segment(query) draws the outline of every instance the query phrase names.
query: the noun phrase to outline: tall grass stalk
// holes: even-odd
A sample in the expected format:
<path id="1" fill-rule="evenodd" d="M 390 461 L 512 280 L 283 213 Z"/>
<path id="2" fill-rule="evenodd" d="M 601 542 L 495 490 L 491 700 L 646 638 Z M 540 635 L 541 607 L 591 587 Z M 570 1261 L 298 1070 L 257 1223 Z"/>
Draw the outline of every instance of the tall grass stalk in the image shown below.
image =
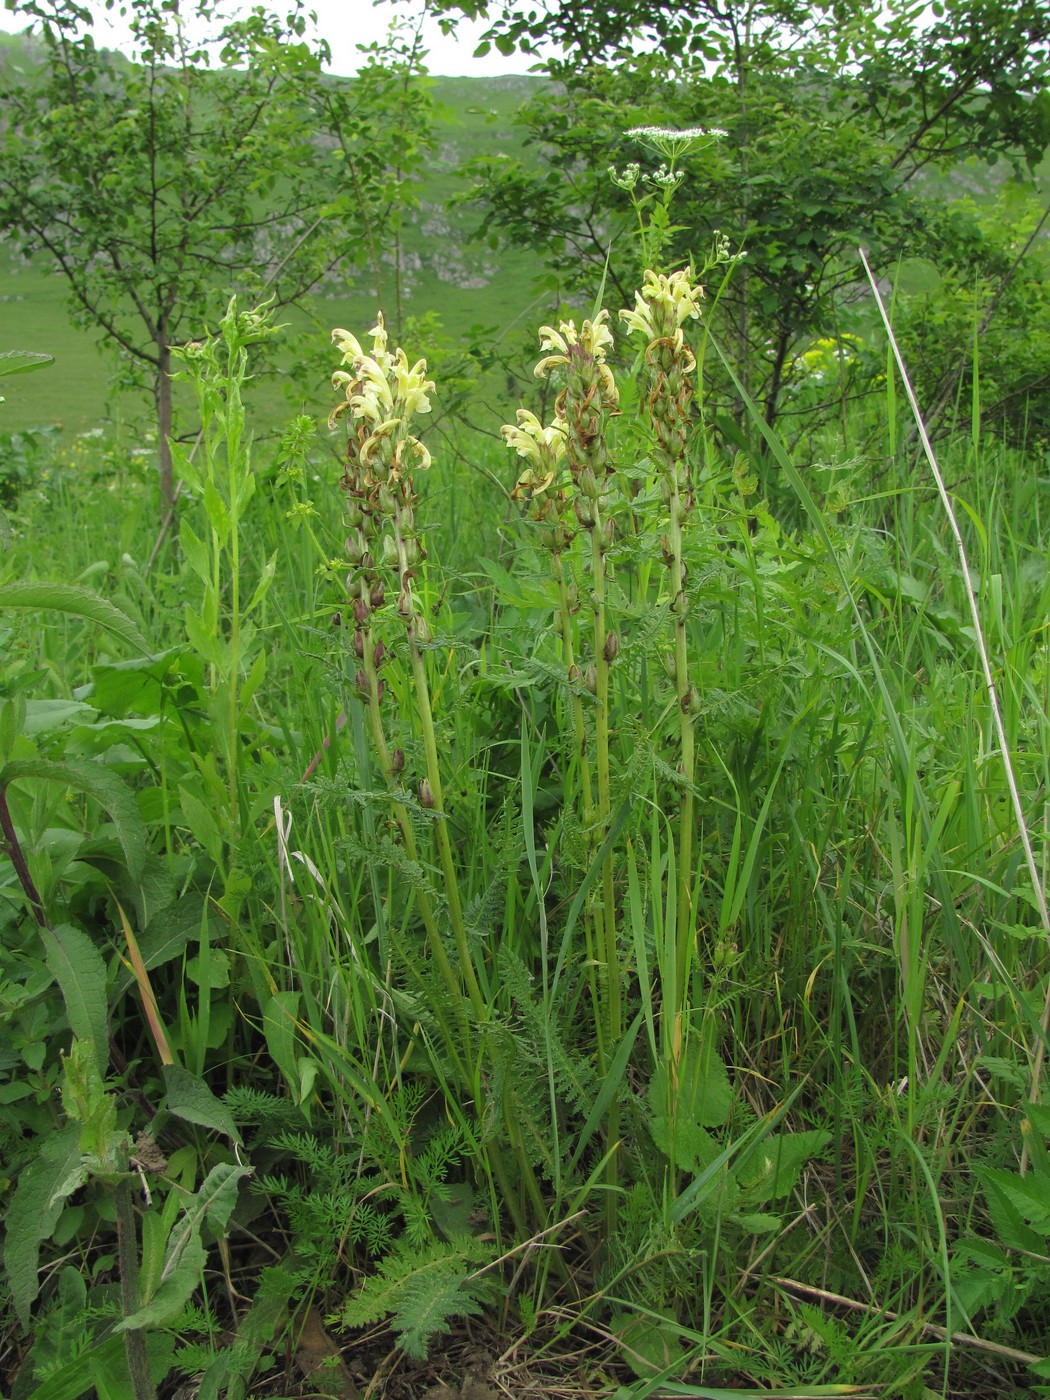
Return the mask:
<path id="1" fill-rule="evenodd" d="M 1011 800 L 1018 836 L 1021 843 L 1039 917 L 1047 943 L 1050 948 L 1050 911 L 1028 832 L 1027 823 L 1013 766 L 978 606 L 961 531 L 922 417 L 909 376 L 880 293 L 862 248 L 859 253 L 897 365 L 919 435 L 958 554 L 960 573 L 968 604 L 987 694 Z M 1047 1041 L 1050 1034 L 1050 993 L 1048 989 L 1040 1024 L 1040 1033 L 1032 1045 L 1029 1090 L 1029 1101 L 1037 1102 Z M 1028 1148 L 1027 1141 L 1022 1154 L 1022 1175 L 1027 1165 Z"/>

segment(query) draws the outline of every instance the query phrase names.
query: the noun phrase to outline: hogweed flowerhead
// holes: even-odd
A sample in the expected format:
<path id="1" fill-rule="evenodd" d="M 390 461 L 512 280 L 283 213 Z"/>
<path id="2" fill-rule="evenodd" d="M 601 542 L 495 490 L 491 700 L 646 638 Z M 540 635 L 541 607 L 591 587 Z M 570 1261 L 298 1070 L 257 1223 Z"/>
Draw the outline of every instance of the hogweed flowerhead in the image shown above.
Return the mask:
<path id="1" fill-rule="evenodd" d="M 654 151 L 671 164 L 672 172 L 678 160 L 727 136 L 727 132 L 719 128 L 708 128 L 695 127 L 680 129 L 652 126 L 638 126 L 625 131 L 625 135 Z"/>

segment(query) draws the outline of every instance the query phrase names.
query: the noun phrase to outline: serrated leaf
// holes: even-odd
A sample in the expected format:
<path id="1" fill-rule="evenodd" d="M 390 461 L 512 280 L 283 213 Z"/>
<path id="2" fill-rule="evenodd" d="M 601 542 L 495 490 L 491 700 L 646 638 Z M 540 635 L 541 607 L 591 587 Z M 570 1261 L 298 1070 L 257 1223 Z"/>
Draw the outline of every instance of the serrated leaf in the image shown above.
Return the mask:
<path id="1" fill-rule="evenodd" d="M 51 929 L 44 926 L 39 932 L 45 949 L 45 962 L 57 981 L 63 997 L 71 1030 L 77 1039 L 90 1049 L 99 1078 L 104 1078 L 109 1061 L 107 1022 L 106 973 L 102 955 L 85 932 L 71 925 L 63 924 Z"/>
<path id="2" fill-rule="evenodd" d="M 8 1279 L 11 1297 L 23 1326 L 28 1328 L 31 1306 L 39 1291 L 38 1266 L 40 1242 L 51 1236 L 62 1210 L 65 1189 L 73 1180 L 80 1161 L 80 1128 L 75 1122 L 46 1137 L 39 1153 L 20 1175 L 6 1213 L 6 1236 L 4 1246 L 4 1264 Z"/>
<path id="3" fill-rule="evenodd" d="M 403 1250 L 384 1259 L 379 1273 L 365 1280 L 357 1294 L 345 1304 L 343 1323 L 351 1327 L 364 1326 L 391 1316 L 391 1328 L 399 1334 L 399 1343 L 408 1356 L 421 1361 L 426 1359 L 428 1344 L 434 1336 L 448 1332 L 451 1319 L 481 1314 L 484 1282 L 468 1274 L 462 1255 L 432 1251 L 416 1253 Z"/>
<path id="4" fill-rule="evenodd" d="M 144 865 L 147 840 L 146 831 L 131 791 L 118 776 L 98 763 L 87 760 L 67 759 L 58 761 L 36 758 L 9 761 L 0 768 L 0 785 L 19 779 L 28 778 L 59 782 L 87 794 L 105 808 L 113 822 L 129 872 L 135 880 L 141 875 Z"/>
<path id="5" fill-rule="evenodd" d="M 81 617 L 117 637 L 146 656 L 150 655 L 149 645 L 133 622 L 106 599 L 80 586 L 53 582 L 22 581 L 0 585 L 0 607 L 33 608 L 48 612 L 55 611 Z"/>
<path id="6" fill-rule="evenodd" d="M 165 1065 L 163 1070 L 166 1090 L 166 1107 L 169 1112 L 186 1121 L 222 1134 L 240 1144 L 241 1139 L 233 1119 L 225 1105 L 214 1094 L 203 1079 L 178 1065 Z"/>
<path id="7" fill-rule="evenodd" d="M 798 1133 L 771 1134 L 765 1138 L 738 1174 L 746 1201 L 749 1205 L 762 1204 L 781 1199 L 794 1188 L 802 1168 L 808 1160 L 822 1151 L 831 1142 L 831 1134 L 822 1130 L 811 1130 Z"/>

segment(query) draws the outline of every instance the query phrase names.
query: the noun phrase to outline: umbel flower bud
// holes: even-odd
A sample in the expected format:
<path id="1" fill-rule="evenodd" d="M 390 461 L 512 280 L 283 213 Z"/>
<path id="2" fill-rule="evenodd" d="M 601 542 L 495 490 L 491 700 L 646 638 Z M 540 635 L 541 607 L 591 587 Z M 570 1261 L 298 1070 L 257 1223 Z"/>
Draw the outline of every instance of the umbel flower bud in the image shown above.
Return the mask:
<path id="1" fill-rule="evenodd" d="M 394 773 L 398 774 L 404 769 L 405 763 L 405 755 L 403 749 L 399 748 L 395 748 L 391 757 L 391 766 Z"/>
<path id="2" fill-rule="evenodd" d="M 614 631 L 610 631 L 606 638 L 603 651 L 605 662 L 612 663 L 618 655 L 619 649 L 619 641 L 618 634 Z"/>
<path id="3" fill-rule="evenodd" d="M 421 806 L 426 809 L 432 809 L 435 804 L 434 794 L 428 779 L 423 778 L 419 781 L 417 789 L 418 799 Z"/>
<path id="4" fill-rule="evenodd" d="M 586 688 L 591 694 L 595 694 L 597 690 L 597 673 L 594 665 L 589 665 L 585 674 L 584 681 Z"/>

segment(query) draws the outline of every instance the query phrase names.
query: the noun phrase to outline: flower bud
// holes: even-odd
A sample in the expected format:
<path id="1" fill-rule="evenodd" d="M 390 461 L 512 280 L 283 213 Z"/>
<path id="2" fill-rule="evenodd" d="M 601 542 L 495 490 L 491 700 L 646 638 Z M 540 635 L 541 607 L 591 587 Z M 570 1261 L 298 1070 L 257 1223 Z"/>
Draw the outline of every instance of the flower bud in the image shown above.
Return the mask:
<path id="1" fill-rule="evenodd" d="M 567 678 L 568 682 L 571 687 L 577 687 L 583 683 L 583 675 L 579 666 L 575 662 L 568 667 Z"/>
<path id="2" fill-rule="evenodd" d="M 399 774 L 403 769 L 405 765 L 405 755 L 403 749 L 399 748 L 395 748 L 391 757 L 391 767 L 394 774 Z"/>
<path id="3" fill-rule="evenodd" d="M 694 714 L 698 712 L 700 708 L 700 698 L 699 693 L 695 687 L 690 687 L 686 693 L 682 696 L 680 703 L 680 709 L 684 715 Z"/>
<path id="4" fill-rule="evenodd" d="M 360 659 L 364 657 L 364 634 L 359 628 L 354 630 L 353 639 L 353 647 L 355 655 Z"/>
<path id="5" fill-rule="evenodd" d="M 353 610 L 355 621 L 360 627 L 367 623 L 369 616 L 369 609 L 368 602 L 359 595 L 354 597 L 353 602 Z M 348 588 L 350 583 L 348 579 Z"/>
<path id="6" fill-rule="evenodd" d="M 340 627 L 342 623 L 341 613 L 337 611 L 332 614 L 330 621 L 330 625 L 334 628 Z"/>
<path id="7" fill-rule="evenodd" d="M 384 699 L 387 689 L 385 681 L 379 680 L 377 684 L 377 698 L 380 702 Z"/>
<path id="8" fill-rule="evenodd" d="M 594 519 L 593 506 L 586 497 L 580 496 L 574 500 L 574 509 L 578 522 L 586 529 L 593 529 Z"/>
<path id="9" fill-rule="evenodd" d="M 588 666 L 587 670 L 584 677 L 584 683 L 587 689 L 591 694 L 595 694 L 597 689 L 597 673 L 593 664 Z"/>
<path id="10" fill-rule="evenodd" d="M 579 591 L 577 583 L 573 580 L 568 587 L 566 593 L 568 608 L 570 615 L 575 615 L 579 610 Z"/>
<path id="11" fill-rule="evenodd" d="M 677 677 L 677 662 L 674 653 L 665 653 L 663 656 L 663 665 L 665 673 L 670 680 L 675 681 Z"/>
<path id="12" fill-rule="evenodd" d="M 358 691 L 362 698 L 368 700 L 371 694 L 368 675 L 365 669 L 362 668 L 357 671 L 355 678 L 355 684 Z"/>
<path id="13" fill-rule="evenodd" d="M 420 645 L 426 645 L 430 640 L 430 629 L 425 615 L 421 612 L 415 612 L 409 625 L 410 636 L 414 642 Z"/>
<path id="14" fill-rule="evenodd" d="M 417 791 L 420 805 L 426 809 L 432 809 L 435 804 L 434 795 L 429 781 L 425 778 L 419 780 Z"/>
<path id="15" fill-rule="evenodd" d="M 377 578 L 371 585 L 369 597 L 369 603 L 373 609 L 378 609 L 382 607 L 385 595 L 384 585 L 381 578 Z"/>
<path id="16" fill-rule="evenodd" d="M 619 640 L 618 635 L 615 631 L 611 631 L 607 635 L 603 649 L 603 653 L 606 663 L 612 663 L 617 657 L 619 650 Z"/>
<path id="17" fill-rule="evenodd" d="M 592 500 L 598 497 L 598 484 L 593 470 L 588 464 L 579 473 L 577 477 L 577 484 L 583 495 Z"/>
<path id="18" fill-rule="evenodd" d="M 373 656 L 374 665 L 378 668 L 383 664 L 386 657 L 386 649 L 382 639 L 376 644 Z"/>
<path id="19" fill-rule="evenodd" d="M 397 603 L 397 611 L 400 618 L 407 624 L 413 616 L 414 612 L 413 599 L 410 591 L 407 587 L 403 587 L 399 595 Z"/>

